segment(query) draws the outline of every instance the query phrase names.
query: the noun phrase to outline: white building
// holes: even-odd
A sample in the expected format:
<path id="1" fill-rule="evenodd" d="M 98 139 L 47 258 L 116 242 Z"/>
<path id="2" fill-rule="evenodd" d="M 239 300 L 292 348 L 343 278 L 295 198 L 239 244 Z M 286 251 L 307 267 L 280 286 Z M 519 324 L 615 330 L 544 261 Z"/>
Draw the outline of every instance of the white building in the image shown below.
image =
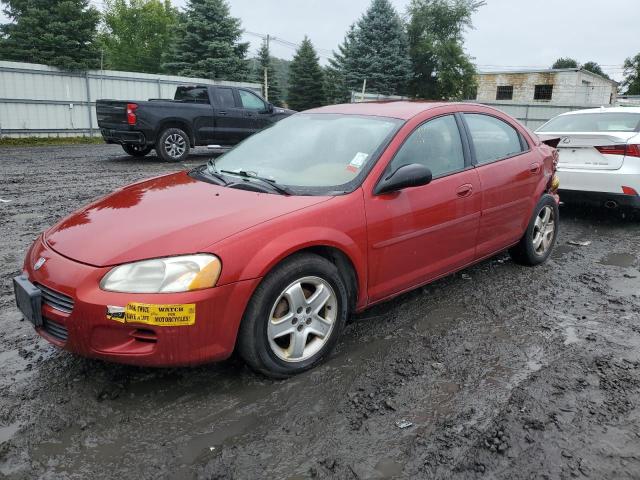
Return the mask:
<path id="1" fill-rule="evenodd" d="M 592 107 L 615 104 L 618 84 L 614 81 L 582 69 L 564 69 L 531 70 L 500 72 L 482 72 L 477 75 L 478 87 L 476 101 L 481 103 L 500 104 L 537 105 L 548 105 L 574 107 Z"/>

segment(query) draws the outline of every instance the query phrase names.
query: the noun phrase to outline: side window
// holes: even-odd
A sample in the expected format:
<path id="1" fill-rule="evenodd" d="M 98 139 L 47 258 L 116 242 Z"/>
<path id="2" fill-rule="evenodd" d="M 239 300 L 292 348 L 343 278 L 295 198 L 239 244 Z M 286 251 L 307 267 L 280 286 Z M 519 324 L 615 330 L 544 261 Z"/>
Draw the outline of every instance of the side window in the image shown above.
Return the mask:
<path id="1" fill-rule="evenodd" d="M 253 110 L 264 111 L 266 108 L 265 103 L 257 96 L 245 90 L 238 90 L 242 104 L 242 108 Z"/>
<path id="2" fill-rule="evenodd" d="M 480 114 L 464 114 L 469 129 L 476 155 L 477 164 L 484 164 L 515 155 L 525 150 L 519 136 L 517 130 L 505 122 L 492 116 Z"/>
<path id="3" fill-rule="evenodd" d="M 392 161 L 390 167 L 393 171 L 402 166 L 415 163 L 421 163 L 431 170 L 434 178 L 458 171 L 463 170 L 465 166 L 462 142 L 457 124 L 453 115 L 448 115 L 428 121 L 416 129 L 405 142 Z"/>
<path id="4" fill-rule="evenodd" d="M 217 106 L 220 108 L 234 108 L 236 107 L 234 98 L 233 89 L 229 88 L 216 88 L 216 94 Z"/>
<path id="5" fill-rule="evenodd" d="M 205 103 L 209 103 L 209 99 L 208 92 L 206 87 L 178 87 L 175 94 L 174 99 L 184 102 Z"/>

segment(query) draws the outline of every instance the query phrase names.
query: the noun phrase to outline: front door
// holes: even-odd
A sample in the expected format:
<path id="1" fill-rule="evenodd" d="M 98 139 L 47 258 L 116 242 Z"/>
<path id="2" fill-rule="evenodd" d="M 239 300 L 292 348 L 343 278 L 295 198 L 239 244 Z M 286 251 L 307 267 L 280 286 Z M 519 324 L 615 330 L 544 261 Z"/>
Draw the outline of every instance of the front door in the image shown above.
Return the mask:
<path id="1" fill-rule="evenodd" d="M 477 173 L 471 165 L 469 156 L 465 154 L 457 121 L 454 115 L 450 114 L 432 119 L 417 127 L 400 148 L 385 171 L 385 176 L 405 164 L 422 163 L 432 171 L 433 179 L 429 184 L 392 193 L 380 195 L 371 194 L 365 201 L 368 230 L 369 297 L 371 301 L 377 301 L 427 282 L 473 262 L 481 205 L 480 184 Z"/>
<path id="2" fill-rule="evenodd" d="M 270 118 L 271 116 L 266 103 L 259 97 L 252 92 L 242 89 L 238 89 L 239 96 L 246 118 L 250 120 L 248 124 L 251 130 L 248 135 L 255 133 L 270 124 Z"/>

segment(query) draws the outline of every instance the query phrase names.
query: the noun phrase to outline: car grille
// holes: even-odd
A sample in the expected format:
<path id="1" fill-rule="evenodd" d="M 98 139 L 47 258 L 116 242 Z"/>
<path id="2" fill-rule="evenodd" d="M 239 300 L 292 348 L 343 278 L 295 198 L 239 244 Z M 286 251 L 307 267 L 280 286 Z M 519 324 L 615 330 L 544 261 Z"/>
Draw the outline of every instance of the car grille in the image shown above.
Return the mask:
<path id="1" fill-rule="evenodd" d="M 44 331 L 54 338 L 60 341 L 66 342 L 68 337 L 68 331 L 66 327 L 58 323 L 52 321 L 46 318 L 43 318 L 43 327 Z"/>
<path id="2" fill-rule="evenodd" d="M 71 313 L 74 306 L 74 302 L 73 298 L 58 292 L 50 289 L 40 284 L 35 285 L 41 290 L 43 303 L 55 309 L 65 313 Z"/>

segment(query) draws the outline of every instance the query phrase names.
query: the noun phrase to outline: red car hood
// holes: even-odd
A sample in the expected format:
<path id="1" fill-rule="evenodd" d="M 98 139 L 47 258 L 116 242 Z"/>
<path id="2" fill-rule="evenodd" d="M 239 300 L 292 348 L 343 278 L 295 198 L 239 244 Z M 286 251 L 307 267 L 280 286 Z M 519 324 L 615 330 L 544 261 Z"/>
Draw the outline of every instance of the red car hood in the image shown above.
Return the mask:
<path id="1" fill-rule="evenodd" d="M 223 187 L 196 180 L 185 172 L 181 172 L 133 184 L 95 202 L 65 218 L 45 233 L 45 241 L 54 250 L 67 257 L 80 262 L 96 266 L 109 266 L 143 259 L 181 254 L 198 253 L 205 247 L 241 231 L 279 216 L 325 201 L 329 197 L 307 196 L 286 196 L 253 192 Z"/>

